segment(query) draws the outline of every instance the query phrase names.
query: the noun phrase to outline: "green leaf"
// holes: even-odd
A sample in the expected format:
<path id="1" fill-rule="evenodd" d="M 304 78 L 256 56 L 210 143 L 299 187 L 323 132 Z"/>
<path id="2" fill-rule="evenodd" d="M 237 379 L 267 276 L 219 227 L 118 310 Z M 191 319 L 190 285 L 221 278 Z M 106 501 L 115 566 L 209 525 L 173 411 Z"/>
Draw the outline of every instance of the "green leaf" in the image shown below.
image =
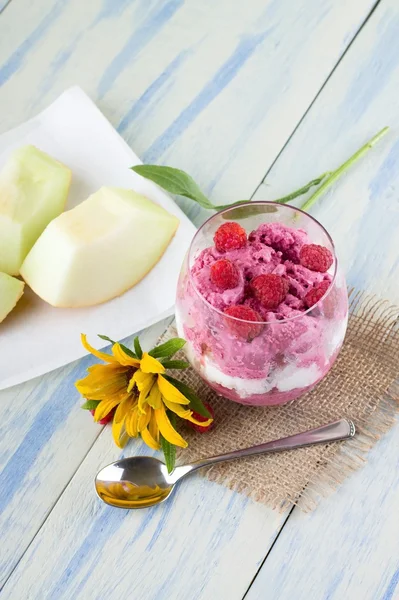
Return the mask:
<path id="1" fill-rule="evenodd" d="M 100 338 L 104 340 L 109 342 L 114 345 L 114 344 L 119 343 L 120 347 L 123 349 L 126 354 L 132 358 L 136 359 L 138 358 L 136 354 L 126 346 L 125 345 L 115 341 L 105 335 L 97 334 Z"/>
<path id="2" fill-rule="evenodd" d="M 186 398 L 190 400 L 190 404 L 188 405 L 190 409 L 207 418 L 211 418 L 211 415 L 204 405 L 202 401 L 189 386 L 182 382 L 174 378 L 169 375 L 163 375 L 166 379 L 176 387 Z"/>
<path id="3" fill-rule="evenodd" d="M 284 204 L 296 198 L 301 195 L 305 194 L 313 187 L 318 185 L 325 179 L 331 175 L 331 172 L 326 172 L 317 178 L 309 182 L 304 186 L 285 196 L 274 200 L 274 202 Z"/>
<path id="4" fill-rule="evenodd" d="M 164 367 L 168 369 L 186 369 L 190 367 L 190 363 L 187 362 L 182 360 L 164 360 L 162 361 L 161 361 Z"/>
<path id="5" fill-rule="evenodd" d="M 95 410 L 100 402 L 99 400 L 87 400 L 81 407 L 82 409 L 89 410 Z"/>
<path id="6" fill-rule="evenodd" d="M 172 444 L 167 440 L 160 434 L 161 446 L 164 454 L 165 462 L 168 470 L 168 474 L 172 472 L 175 466 L 176 454 L 176 446 Z M 171 411 L 167 411 L 168 418 L 175 429 L 176 424 L 176 420 L 175 415 Z"/>
<path id="7" fill-rule="evenodd" d="M 132 357 L 130 358 L 138 359 L 137 355 L 131 350 L 126 346 L 123 344 L 119 343 L 120 346 L 128 356 Z"/>
<path id="8" fill-rule="evenodd" d="M 130 168 L 135 172 L 144 177 L 152 181 L 168 192 L 186 197 L 195 201 L 203 207 L 209 209 L 214 209 L 213 205 L 203 193 L 192 177 L 183 171 L 178 169 L 166 166 L 150 165 L 138 165 Z"/>
<path id="9" fill-rule="evenodd" d="M 186 341 L 183 339 L 178 337 L 169 340 L 166 342 L 156 347 L 149 352 L 149 355 L 155 358 L 166 357 L 170 357 L 180 350 L 185 345 Z"/>
<path id="10" fill-rule="evenodd" d="M 140 342 L 138 337 L 136 336 L 134 339 L 134 344 L 135 352 L 138 358 L 141 360 L 143 353 Z"/>
<path id="11" fill-rule="evenodd" d="M 107 336 L 106 335 L 98 334 L 98 337 L 113 344 L 117 343 L 111 339 Z"/>

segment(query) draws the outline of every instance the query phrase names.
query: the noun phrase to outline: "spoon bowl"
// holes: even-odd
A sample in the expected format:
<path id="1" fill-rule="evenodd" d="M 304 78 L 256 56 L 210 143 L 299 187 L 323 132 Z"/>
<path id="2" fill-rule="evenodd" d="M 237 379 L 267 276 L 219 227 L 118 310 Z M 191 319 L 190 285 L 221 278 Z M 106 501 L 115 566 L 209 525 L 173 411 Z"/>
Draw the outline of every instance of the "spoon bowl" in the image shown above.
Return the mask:
<path id="1" fill-rule="evenodd" d="M 355 427 L 352 421 L 342 419 L 333 423 L 288 437 L 255 446 L 200 460 L 186 465 L 178 466 L 169 474 L 165 464 L 154 457 L 132 457 L 119 460 L 103 468 L 97 475 L 95 482 L 96 491 L 101 500 L 114 507 L 134 509 L 139 508 L 146 508 L 161 503 L 169 497 L 176 483 L 192 471 L 221 462 L 233 460 L 258 454 L 288 450 L 320 443 L 332 442 L 349 438 L 355 436 Z"/>
<path id="2" fill-rule="evenodd" d="M 164 501 L 173 490 L 174 484 L 165 464 L 155 457 L 145 457 L 126 458 L 115 462 L 103 468 L 97 475 L 95 485 L 98 496 L 106 503 L 121 508 L 146 508 Z"/>

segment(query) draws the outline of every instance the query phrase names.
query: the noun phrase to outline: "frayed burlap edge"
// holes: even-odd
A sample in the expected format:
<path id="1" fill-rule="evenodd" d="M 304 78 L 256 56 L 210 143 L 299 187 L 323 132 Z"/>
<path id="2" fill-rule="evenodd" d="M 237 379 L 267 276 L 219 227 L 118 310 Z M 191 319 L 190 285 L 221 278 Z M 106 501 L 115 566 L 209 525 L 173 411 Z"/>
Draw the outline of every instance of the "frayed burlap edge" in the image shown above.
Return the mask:
<path id="1" fill-rule="evenodd" d="M 333 493 L 343 481 L 366 462 L 368 453 L 382 435 L 392 427 L 399 411 L 399 330 L 398 323 L 399 309 L 387 301 L 352 289 L 350 293 L 350 312 L 348 330 L 344 346 L 331 372 L 314 390 L 303 397 L 286 405 L 274 407 L 255 407 L 243 406 L 216 395 L 192 369 L 177 374 L 197 392 L 203 400 L 211 403 L 215 410 L 215 429 L 203 436 L 185 428 L 183 434 L 190 446 L 178 453 L 178 461 L 182 463 L 279 438 L 319 426 L 343 417 L 350 418 L 355 422 L 357 431 L 355 438 L 344 442 L 310 447 L 282 453 L 265 455 L 217 465 L 200 473 L 205 477 L 277 510 L 283 511 L 296 504 L 305 512 L 315 509 L 321 498 Z M 162 337 L 162 341 L 177 335 L 173 323 Z"/>

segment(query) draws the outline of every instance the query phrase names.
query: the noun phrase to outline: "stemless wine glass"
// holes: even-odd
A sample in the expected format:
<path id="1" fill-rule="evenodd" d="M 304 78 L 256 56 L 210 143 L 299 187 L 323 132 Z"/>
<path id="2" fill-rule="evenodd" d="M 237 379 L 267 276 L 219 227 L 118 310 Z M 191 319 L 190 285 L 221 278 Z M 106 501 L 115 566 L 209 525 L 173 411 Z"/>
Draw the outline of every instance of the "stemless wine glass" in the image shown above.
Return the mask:
<path id="1" fill-rule="evenodd" d="M 314 387 L 327 373 L 335 361 L 343 342 L 347 326 L 348 300 L 344 277 L 339 267 L 331 238 L 321 224 L 308 214 L 291 206 L 259 201 L 222 211 L 214 215 L 203 224 L 194 237 L 182 267 L 177 291 L 176 308 L 176 321 L 179 335 L 187 340 L 185 349 L 188 359 L 193 367 L 200 375 L 217 393 L 239 403 L 251 405 L 271 405 L 282 404 L 297 398 Z M 332 281 L 326 293 L 314 306 L 292 317 L 259 322 L 247 321 L 229 316 L 210 304 L 198 290 L 191 272 L 195 260 L 204 249 L 213 246 L 213 237 L 219 226 L 228 221 L 238 222 L 249 233 L 264 223 L 280 223 L 306 232 L 312 244 L 319 244 L 329 249 L 334 257 L 333 265 L 329 271 Z"/>

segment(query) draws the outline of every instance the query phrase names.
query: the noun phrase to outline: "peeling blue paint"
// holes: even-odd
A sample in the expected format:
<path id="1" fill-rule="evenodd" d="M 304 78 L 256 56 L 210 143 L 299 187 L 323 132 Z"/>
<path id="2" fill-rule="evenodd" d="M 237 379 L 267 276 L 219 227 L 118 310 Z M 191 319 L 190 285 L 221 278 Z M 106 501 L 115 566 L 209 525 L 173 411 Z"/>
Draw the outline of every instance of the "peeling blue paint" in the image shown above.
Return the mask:
<path id="1" fill-rule="evenodd" d="M 69 4 L 69 0 L 58 0 L 48 14 L 47 14 L 33 31 L 18 47 L 0 68 L 0 85 L 2 85 L 8 81 L 24 63 L 27 57 L 39 42 L 43 40 L 44 35 L 49 29 L 59 18 L 62 14 L 65 7 Z"/>
<path id="2" fill-rule="evenodd" d="M 232 54 L 224 64 L 219 68 L 214 76 L 205 86 L 202 90 L 150 147 L 144 154 L 143 158 L 143 162 L 148 163 L 153 163 L 158 161 L 161 156 L 175 141 L 183 132 L 203 111 L 226 87 L 234 78 L 264 40 L 271 30 L 267 32 L 250 36 L 245 36 L 240 42 Z"/>
<path id="3" fill-rule="evenodd" d="M 161 5 L 161 9 L 148 17 L 143 23 L 129 38 L 121 50 L 115 57 L 105 71 L 98 85 L 98 94 L 101 99 L 111 87 L 119 76 L 135 59 L 141 50 L 155 37 L 174 15 L 183 4 L 183 0 L 169 0 Z"/>
<path id="4" fill-rule="evenodd" d="M 394 594 L 398 586 L 399 582 L 399 569 L 397 569 L 393 575 L 384 594 L 384 596 L 380 599 L 383 600 L 391 600 L 394 598 Z"/>
<path id="5" fill-rule="evenodd" d="M 142 112 L 148 108 L 152 100 L 157 96 L 158 92 L 162 90 L 166 84 L 179 68 L 190 53 L 189 50 L 183 50 L 169 63 L 165 69 L 150 85 L 143 93 L 133 104 L 129 110 L 122 119 L 118 125 L 117 129 L 120 134 L 123 134 L 129 126 Z"/>

